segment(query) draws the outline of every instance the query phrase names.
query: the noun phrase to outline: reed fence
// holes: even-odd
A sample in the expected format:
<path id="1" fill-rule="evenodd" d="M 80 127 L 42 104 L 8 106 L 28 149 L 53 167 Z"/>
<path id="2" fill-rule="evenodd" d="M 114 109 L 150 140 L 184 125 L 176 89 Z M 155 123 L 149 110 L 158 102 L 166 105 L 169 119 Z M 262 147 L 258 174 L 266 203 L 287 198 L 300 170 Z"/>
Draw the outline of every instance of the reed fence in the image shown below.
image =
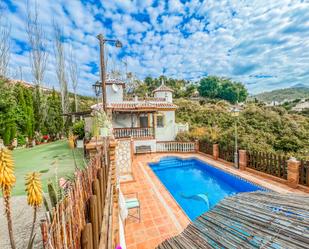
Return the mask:
<path id="1" fill-rule="evenodd" d="M 247 153 L 248 159 L 248 163 L 247 167 L 275 176 L 280 178 L 287 179 L 287 162 L 288 158 L 286 156 L 270 153 L 259 152 L 253 151 L 248 151 Z"/>
<path id="2" fill-rule="evenodd" d="M 200 141 L 199 144 L 199 151 L 206 154 L 213 155 L 213 144 L 202 141 Z"/>
<path id="3" fill-rule="evenodd" d="M 46 213 L 46 219 L 41 221 L 41 229 L 44 249 L 51 249 L 70 248 L 74 249 L 81 248 L 98 249 L 100 243 L 100 249 L 106 249 L 115 248 L 115 244 L 117 240 L 117 235 L 118 227 L 116 230 L 111 224 L 117 224 L 117 220 L 112 220 L 118 218 L 118 213 L 117 192 L 113 182 L 115 182 L 115 175 L 114 150 L 110 148 L 109 153 L 107 149 L 100 148 L 97 153 L 90 161 L 86 168 L 75 172 L 75 180 L 71 184 L 66 191 L 66 195 L 51 211 Z"/>
<path id="4" fill-rule="evenodd" d="M 299 161 L 301 162 L 300 167 L 300 177 L 299 182 L 302 186 L 303 185 L 309 186 L 309 161 L 303 160 Z"/>

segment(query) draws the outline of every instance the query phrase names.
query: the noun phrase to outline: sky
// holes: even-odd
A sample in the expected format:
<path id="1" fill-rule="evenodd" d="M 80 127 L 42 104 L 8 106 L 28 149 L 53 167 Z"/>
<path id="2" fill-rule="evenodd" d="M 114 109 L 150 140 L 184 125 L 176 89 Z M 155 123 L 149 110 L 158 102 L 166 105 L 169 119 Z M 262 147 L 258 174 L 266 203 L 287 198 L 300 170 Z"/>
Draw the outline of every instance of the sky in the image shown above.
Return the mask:
<path id="1" fill-rule="evenodd" d="M 309 86 L 309 0 L 209 0 L 205 1 L 195 0 L 190 1 L 180 0 L 100 0 L 38 0 L 39 18 L 46 37 L 46 48 L 49 53 L 47 70 L 44 80 L 46 86 L 58 88 L 55 67 L 53 32 L 53 19 L 62 27 L 64 34 L 63 41 L 66 48 L 72 47 L 76 54 L 80 73 L 78 89 L 79 94 L 94 95 L 91 85 L 99 79 L 99 45 L 96 36 L 101 32 L 107 38 L 120 40 L 124 45 L 121 49 L 107 44 L 108 69 L 132 72 L 137 78 L 142 80 L 147 76 L 157 77 L 161 75 L 195 82 L 206 75 L 215 75 L 230 78 L 244 83 L 251 94 L 302 84 Z M 11 46 L 10 77 L 21 78 L 21 72 L 24 80 L 33 81 L 29 60 L 30 47 L 25 29 L 27 4 L 27 0 L 0 0 L 5 8 L 2 25 L 11 25 Z M 34 0 L 30 0 L 30 6 L 34 6 Z"/>

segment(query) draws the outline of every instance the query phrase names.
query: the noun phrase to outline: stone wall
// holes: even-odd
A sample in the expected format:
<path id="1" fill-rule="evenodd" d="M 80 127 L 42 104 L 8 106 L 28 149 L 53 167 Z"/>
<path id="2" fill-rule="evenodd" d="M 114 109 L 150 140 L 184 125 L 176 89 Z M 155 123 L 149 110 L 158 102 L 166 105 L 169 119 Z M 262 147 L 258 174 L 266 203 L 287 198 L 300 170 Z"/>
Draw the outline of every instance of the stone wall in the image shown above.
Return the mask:
<path id="1" fill-rule="evenodd" d="M 116 165 L 118 173 L 119 176 L 132 174 L 132 170 L 131 163 L 132 165 L 131 150 L 131 143 L 130 139 L 126 139 L 128 140 L 118 140 L 118 145 L 116 149 Z"/>

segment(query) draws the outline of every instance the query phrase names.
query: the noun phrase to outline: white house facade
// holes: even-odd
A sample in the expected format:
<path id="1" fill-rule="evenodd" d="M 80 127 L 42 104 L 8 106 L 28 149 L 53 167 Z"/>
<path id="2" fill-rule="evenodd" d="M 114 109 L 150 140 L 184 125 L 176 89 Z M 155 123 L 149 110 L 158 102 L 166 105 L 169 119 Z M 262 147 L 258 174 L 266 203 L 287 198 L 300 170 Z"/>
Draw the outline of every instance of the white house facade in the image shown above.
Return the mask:
<path id="1" fill-rule="evenodd" d="M 112 79 L 108 79 L 106 83 L 106 99 L 107 113 L 112 121 L 113 133 L 116 139 L 120 139 L 129 138 L 134 140 L 135 147 L 144 145 L 151 148 L 152 151 L 156 151 L 156 142 L 174 141 L 178 132 L 184 131 L 188 130 L 188 125 L 178 124 L 175 121 L 175 111 L 177 107 L 173 102 L 173 90 L 166 86 L 162 82 L 161 86 L 154 90 L 153 93 L 154 97 L 148 98 L 140 98 L 134 97 L 130 99 L 124 98 L 124 92 L 125 84 L 121 81 Z"/>

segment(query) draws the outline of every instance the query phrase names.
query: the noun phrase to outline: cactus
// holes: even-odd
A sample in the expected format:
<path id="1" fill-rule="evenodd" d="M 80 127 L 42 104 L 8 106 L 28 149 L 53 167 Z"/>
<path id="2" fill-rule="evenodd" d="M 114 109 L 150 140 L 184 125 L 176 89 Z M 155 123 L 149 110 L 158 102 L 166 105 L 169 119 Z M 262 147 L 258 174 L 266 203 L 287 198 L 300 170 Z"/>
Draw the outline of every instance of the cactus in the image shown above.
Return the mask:
<path id="1" fill-rule="evenodd" d="M 49 182 L 47 185 L 48 189 L 48 192 L 52 207 L 56 207 L 57 203 L 57 194 L 54 187 L 52 182 Z"/>

